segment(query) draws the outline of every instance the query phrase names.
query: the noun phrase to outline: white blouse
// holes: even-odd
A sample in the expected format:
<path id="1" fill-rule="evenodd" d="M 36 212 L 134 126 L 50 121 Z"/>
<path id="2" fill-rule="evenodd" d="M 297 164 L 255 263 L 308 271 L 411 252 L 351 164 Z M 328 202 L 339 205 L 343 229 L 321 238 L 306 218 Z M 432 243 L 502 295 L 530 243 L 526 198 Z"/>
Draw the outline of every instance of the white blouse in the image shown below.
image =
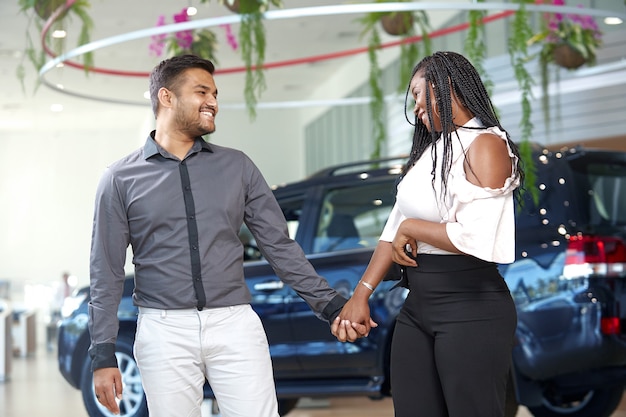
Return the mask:
<path id="1" fill-rule="evenodd" d="M 397 199 L 379 240 L 392 242 L 403 219 L 413 218 L 436 222 L 445 223 L 448 236 L 454 246 L 462 252 L 484 260 L 499 263 L 512 263 L 515 258 L 515 220 L 513 192 L 519 185 L 519 179 L 513 177 L 513 170 L 518 161 L 507 142 L 512 165 L 512 174 L 506 181 L 502 188 L 495 189 L 477 186 L 468 181 L 465 174 L 463 156 L 477 136 L 484 133 L 492 133 L 506 140 L 506 134 L 497 127 L 491 127 L 483 129 L 468 129 L 464 127 L 483 127 L 479 119 L 475 118 L 457 130 L 459 137 L 452 133 L 452 162 L 447 185 L 447 194 L 442 199 L 441 163 L 443 152 L 443 139 L 436 142 L 437 161 L 435 182 L 433 187 L 431 170 L 433 155 L 429 146 L 422 156 L 407 173 L 398 186 Z M 450 254 L 452 253 L 423 242 L 418 242 L 418 253 L 427 254 Z"/>

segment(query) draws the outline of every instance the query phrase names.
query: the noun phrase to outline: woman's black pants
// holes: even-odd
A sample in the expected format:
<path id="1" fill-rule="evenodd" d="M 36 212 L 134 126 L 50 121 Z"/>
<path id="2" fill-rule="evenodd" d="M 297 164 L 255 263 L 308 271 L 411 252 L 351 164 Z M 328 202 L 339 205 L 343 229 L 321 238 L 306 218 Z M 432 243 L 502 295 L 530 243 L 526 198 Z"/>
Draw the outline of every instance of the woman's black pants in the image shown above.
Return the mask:
<path id="1" fill-rule="evenodd" d="M 506 382 L 511 363 L 511 355 L 517 318 L 515 307 L 508 288 L 495 264 L 464 255 L 417 255 L 417 267 L 407 269 L 409 293 L 397 320 L 392 342 L 391 361 L 391 387 L 396 417 L 502 417 L 504 413 Z"/>

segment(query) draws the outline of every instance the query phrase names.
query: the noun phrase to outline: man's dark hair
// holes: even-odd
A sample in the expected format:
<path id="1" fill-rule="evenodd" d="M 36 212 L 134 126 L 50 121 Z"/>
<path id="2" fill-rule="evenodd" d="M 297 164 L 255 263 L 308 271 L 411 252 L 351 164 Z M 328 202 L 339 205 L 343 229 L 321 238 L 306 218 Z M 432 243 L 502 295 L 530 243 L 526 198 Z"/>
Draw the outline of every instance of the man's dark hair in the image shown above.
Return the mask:
<path id="1" fill-rule="evenodd" d="M 203 69 L 213 75 L 215 70 L 214 64 L 210 61 L 191 54 L 187 54 L 174 57 L 164 60 L 155 67 L 151 72 L 149 80 L 150 98 L 154 115 L 157 116 L 159 103 L 158 94 L 160 88 L 164 87 L 172 91 L 176 91 L 180 78 L 181 73 L 190 68 L 198 68 Z"/>

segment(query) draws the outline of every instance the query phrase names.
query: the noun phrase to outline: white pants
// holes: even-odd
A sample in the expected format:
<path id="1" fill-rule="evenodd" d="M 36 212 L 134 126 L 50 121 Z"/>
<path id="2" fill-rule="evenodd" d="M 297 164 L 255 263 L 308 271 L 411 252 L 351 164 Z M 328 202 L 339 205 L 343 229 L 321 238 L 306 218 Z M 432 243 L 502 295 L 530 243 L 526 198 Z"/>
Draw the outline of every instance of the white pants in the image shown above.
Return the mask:
<path id="1" fill-rule="evenodd" d="M 277 404 L 272 367 L 267 338 L 259 318 L 248 304 L 229 307 L 210 309 L 163 310 L 140 308 L 139 312 L 134 352 L 141 375 L 151 417 L 200 417 L 203 398 L 203 386 L 207 378 L 216 397 L 221 415 L 225 417 L 278 417 Z"/>

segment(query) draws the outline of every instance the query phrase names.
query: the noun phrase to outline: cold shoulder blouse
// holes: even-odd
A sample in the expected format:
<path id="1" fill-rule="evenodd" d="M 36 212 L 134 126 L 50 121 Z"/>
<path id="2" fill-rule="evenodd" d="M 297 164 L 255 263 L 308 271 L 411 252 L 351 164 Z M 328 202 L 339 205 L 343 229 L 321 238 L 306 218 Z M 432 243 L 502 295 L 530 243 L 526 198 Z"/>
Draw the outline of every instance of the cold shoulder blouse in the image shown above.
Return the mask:
<path id="1" fill-rule="evenodd" d="M 436 144 L 437 165 L 434 186 L 432 182 L 433 156 L 432 148 L 427 149 L 398 185 L 397 199 L 379 240 L 392 242 L 403 219 L 413 218 L 436 222 L 445 223 L 448 237 L 457 249 L 464 253 L 488 261 L 499 263 L 512 263 L 515 258 L 515 226 L 513 192 L 519 185 L 519 179 L 512 176 L 517 159 L 507 142 L 507 146 L 512 163 L 512 172 L 502 188 L 495 189 L 476 186 L 467 180 L 464 169 L 464 156 L 477 136 L 484 133 L 493 133 L 506 141 L 506 134 L 497 127 L 475 129 L 483 126 L 479 119 L 475 118 L 457 130 L 458 136 L 452 133 L 452 163 L 448 179 L 447 192 L 444 197 L 441 179 L 441 161 L 443 153 L 443 139 L 438 140 Z M 427 254 L 450 254 L 452 253 L 423 242 L 418 242 L 418 253 Z"/>

